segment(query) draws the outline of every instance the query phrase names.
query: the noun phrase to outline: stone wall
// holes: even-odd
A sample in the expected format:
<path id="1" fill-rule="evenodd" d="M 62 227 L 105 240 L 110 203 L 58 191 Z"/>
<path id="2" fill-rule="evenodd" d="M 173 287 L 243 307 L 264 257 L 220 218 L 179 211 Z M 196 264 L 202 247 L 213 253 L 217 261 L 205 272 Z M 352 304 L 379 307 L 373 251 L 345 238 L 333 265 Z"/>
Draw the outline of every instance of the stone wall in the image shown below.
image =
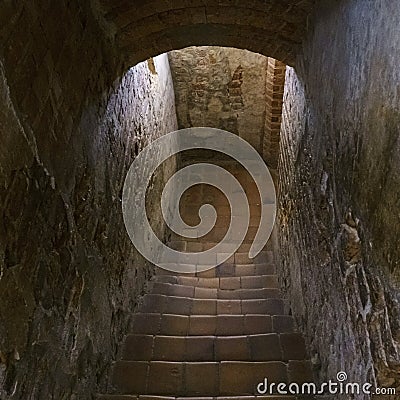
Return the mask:
<path id="1" fill-rule="evenodd" d="M 292 301 L 292 309 L 298 324 L 306 332 L 316 374 L 320 380 L 335 379 L 337 371 L 346 371 L 350 381 L 400 387 L 400 310 L 399 303 L 400 273 L 400 212 L 400 144 L 399 137 L 400 119 L 398 82 L 400 78 L 398 28 L 400 21 L 397 3 L 388 1 L 366 2 L 361 0 L 333 2 L 326 0 L 320 3 L 295 71 L 289 67 L 286 75 L 280 165 L 280 246 L 281 282 Z M 370 397 L 356 396 L 360 400 Z"/>
<path id="2" fill-rule="evenodd" d="M 226 130 L 236 134 L 248 141 L 255 149 L 262 153 L 262 140 L 265 128 L 266 100 L 266 79 L 268 58 L 252 52 L 232 48 L 214 47 L 193 47 L 170 52 L 169 56 L 176 95 L 176 105 L 179 128 L 184 128 L 196 126 L 208 126 Z"/>
<path id="3" fill-rule="evenodd" d="M 3 2 L 0 8 L 0 243 L 0 399 L 88 399 L 98 390 L 105 391 L 108 369 L 123 335 L 129 329 L 131 312 L 136 306 L 149 278 L 153 272 L 135 252 L 122 224 L 121 193 L 126 170 L 135 156 L 148 141 L 177 127 L 172 84 L 167 57 L 162 55 L 152 62 L 140 64 L 123 74 L 118 54 L 110 50 L 85 4 L 74 2 L 33 2 L 22 5 L 18 2 Z"/>

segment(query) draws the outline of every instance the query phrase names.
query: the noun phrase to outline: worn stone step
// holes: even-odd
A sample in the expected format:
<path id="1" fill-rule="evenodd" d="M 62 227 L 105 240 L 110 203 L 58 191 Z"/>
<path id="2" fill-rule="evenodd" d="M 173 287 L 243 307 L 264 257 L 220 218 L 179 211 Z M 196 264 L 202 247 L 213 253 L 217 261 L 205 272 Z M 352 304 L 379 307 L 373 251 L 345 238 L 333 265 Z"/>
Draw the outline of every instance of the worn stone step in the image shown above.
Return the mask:
<path id="1" fill-rule="evenodd" d="M 186 241 L 186 243 L 198 243 L 200 242 L 205 244 L 212 243 L 217 243 L 221 242 L 225 235 L 227 231 L 227 226 L 214 226 L 210 232 L 203 236 L 199 238 L 192 238 L 182 237 L 174 234 L 171 238 L 172 242 Z M 258 226 L 256 224 L 248 227 L 247 231 L 242 244 L 252 243 L 258 230 Z M 221 211 L 217 210 L 218 214 Z M 224 209 L 222 211 L 224 214 Z M 217 215 L 220 216 L 220 214 Z"/>
<path id="2" fill-rule="evenodd" d="M 165 361 L 222 361 L 226 360 L 237 361 L 278 361 L 301 360 L 305 359 L 306 355 L 305 342 L 299 334 L 284 334 L 270 333 L 264 334 L 233 336 L 173 336 L 133 334 L 127 336 L 124 343 L 122 359 L 132 361 L 148 361 L 152 360 Z"/>
<path id="3" fill-rule="evenodd" d="M 269 288 L 279 289 L 278 281 L 276 275 L 259 275 L 249 276 L 227 277 L 218 277 L 202 278 L 191 276 L 158 275 L 157 275 L 152 278 L 153 283 L 154 282 L 177 284 L 187 286 L 193 286 L 206 288 L 235 289 L 246 289 Z"/>
<path id="4" fill-rule="evenodd" d="M 206 271 L 194 273 L 184 274 L 177 274 L 176 272 L 158 268 L 156 274 L 159 275 L 186 276 L 207 278 L 222 277 L 234 277 L 260 275 L 272 275 L 276 273 L 276 269 L 275 264 L 271 263 L 242 264 L 237 264 L 230 262 L 225 262 L 217 266 Z"/>
<path id="5" fill-rule="evenodd" d="M 232 314 L 236 315 L 245 314 L 284 315 L 285 311 L 284 301 L 280 298 L 260 299 L 228 300 L 222 299 L 209 299 L 185 297 L 170 296 L 159 294 L 148 294 L 143 297 L 143 303 L 139 310 L 142 312 L 153 312 L 184 315 L 211 315 Z"/>
<path id="6" fill-rule="evenodd" d="M 230 289 L 210 288 L 206 288 L 191 286 L 167 283 L 159 282 L 154 282 L 152 290 L 152 294 L 159 294 L 180 297 L 187 297 L 209 299 L 250 299 L 281 298 L 281 292 L 277 289 L 266 288 L 248 289 Z"/>
<path id="7" fill-rule="evenodd" d="M 113 366 L 113 383 L 119 394 L 142 394 L 182 396 L 193 396 L 252 395 L 256 394 L 256 385 L 267 377 L 270 382 L 281 382 L 288 383 L 288 364 L 280 361 L 260 362 L 232 361 L 210 362 L 177 362 L 155 361 L 146 362 L 142 361 L 117 361 Z"/>
<path id="8" fill-rule="evenodd" d="M 171 314 L 149 313 L 136 313 L 133 318 L 133 333 L 155 335 L 159 334 L 164 335 L 180 336 L 191 335 L 240 335 L 270 333 L 289 333 L 293 332 L 293 317 L 280 315 L 271 316 L 265 315 L 254 315 L 250 314 L 244 315 L 221 315 L 207 316 L 201 315 L 193 316 Z"/>
<path id="9" fill-rule="evenodd" d="M 181 242 L 185 242 L 187 251 L 198 251 L 198 244 L 201 243 L 204 245 L 203 250 L 206 250 L 207 248 L 214 247 L 216 243 L 220 243 L 226 234 L 228 229 L 228 225 L 223 226 L 217 223 L 210 232 L 203 236 L 191 238 L 173 233 L 169 240 L 169 246 L 173 248 Z M 244 239 L 240 244 L 250 244 L 253 242 L 259 227 L 254 219 L 251 226 L 248 227 Z M 222 207 L 218 209 L 217 208 L 218 218 L 224 218 L 227 224 L 230 224 L 230 216 L 228 208 Z M 188 218 L 194 223 L 198 223 L 198 218 Z M 196 244 L 196 249 L 192 250 L 191 243 Z M 256 214 L 260 214 L 260 210 L 253 210 Z M 259 217 L 259 215 L 255 215 L 255 217 Z M 243 223 L 247 224 L 244 220 Z M 209 247 L 205 246 L 209 245 Z"/>
<path id="10" fill-rule="evenodd" d="M 200 238 L 200 239 L 189 240 L 185 240 L 185 238 L 181 238 L 180 240 L 173 240 L 168 243 L 168 246 L 174 249 L 179 251 L 190 252 L 198 252 L 202 251 L 207 250 L 216 246 L 219 242 L 206 241 Z M 248 253 L 252 245 L 252 242 L 247 240 L 246 242 L 241 243 L 237 251 L 239 253 Z M 272 240 L 269 240 L 263 249 L 263 251 L 273 251 L 273 244 Z M 258 224 L 253 225 L 258 227 Z"/>
<path id="11" fill-rule="evenodd" d="M 274 255 L 272 251 L 261 251 L 260 253 L 253 258 L 250 258 L 248 252 L 236 252 L 234 255 L 234 260 L 236 264 L 258 264 L 263 263 L 270 264 L 274 262 Z"/>

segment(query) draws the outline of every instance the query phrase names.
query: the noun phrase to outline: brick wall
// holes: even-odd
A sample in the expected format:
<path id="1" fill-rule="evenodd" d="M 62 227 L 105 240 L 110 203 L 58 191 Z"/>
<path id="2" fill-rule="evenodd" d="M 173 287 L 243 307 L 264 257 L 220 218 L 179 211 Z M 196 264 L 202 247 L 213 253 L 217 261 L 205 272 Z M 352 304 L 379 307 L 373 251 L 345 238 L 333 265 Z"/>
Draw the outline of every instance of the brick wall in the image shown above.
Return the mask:
<path id="1" fill-rule="evenodd" d="M 190 46 L 221 46 L 245 49 L 273 57 L 291 65 L 295 62 L 295 56 L 300 46 L 307 24 L 307 19 L 314 2 L 313 0 L 290 0 L 283 2 L 279 0 L 255 0 L 249 3 L 230 1 L 219 2 L 199 0 L 167 2 L 163 0 L 138 3 L 123 1 L 98 0 L 96 10 L 102 26 L 122 55 L 132 63 L 141 61 L 153 55 Z"/>
<path id="2" fill-rule="evenodd" d="M 281 62 L 269 57 L 268 60 L 266 76 L 266 99 L 265 124 L 264 133 L 262 139 L 262 154 L 269 167 L 276 169 L 278 164 L 279 148 L 281 121 L 283 96 L 285 77 L 285 72 L 286 66 Z"/>

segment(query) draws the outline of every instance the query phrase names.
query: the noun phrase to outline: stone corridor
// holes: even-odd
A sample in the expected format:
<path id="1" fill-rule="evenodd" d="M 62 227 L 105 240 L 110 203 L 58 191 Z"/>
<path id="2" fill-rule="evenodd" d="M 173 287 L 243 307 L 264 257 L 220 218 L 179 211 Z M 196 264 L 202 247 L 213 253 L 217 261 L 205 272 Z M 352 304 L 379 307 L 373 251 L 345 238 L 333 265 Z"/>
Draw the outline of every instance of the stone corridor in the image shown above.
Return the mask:
<path id="1" fill-rule="evenodd" d="M 400 78 L 399 1 L 387 0 L 1 0 L 0 5 L 0 400 L 75 400 L 114 399 L 211 398 L 248 400 L 255 396 L 255 386 L 266 374 L 270 380 L 299 381 L 311 378 L 318 386 L 345 372 L 347 381 L 395 391 L 328 396 L 318 400 L 399 400 L 400 393 Z M 264 251 L 253 261 L 246 255 L 259 220 L 258 193 L 242 171 L 229 166 L 246 187 L 252 210 L 248 235 L 238 252 L 217 268 L 193 276 L 168 274 L 143 257 L 133 245 L 125 227 L 122 209 L 124 182 L 130 167 L 148 145 L 176 130 L 202 126 L 223 129 L 243 138 L 259 153 L 273 176 L 277 195 L 276 227 Z M 199 242 L 172 235 L 163 217 L 159 201 L 167 180 L 185 164 L 211 159 L 199 149 L 167 158 L 150 181 L 147 209 L 156 236 L 177 249 L 198 252 L 221 240 L 229 220 L 227 201 L 207 185 L 187 192 L 180 205 L 188 225 L 197 223 L 198 206 L 204 201 L 214 203 L 218 211 L 217 227 Z M 145 163 L 135 176 L 143 176 L 149 163 Z"/>
<path id="2" fill-rule="evenodd" d="M 261 253 L 253 259 L 249 259 L 248 252 L 259 222 L 261 208 L 256 186 L 248 174 L 237 167 L 225 165 L 246 190 L 250 208 L 250 226 L 247 236 L 237 252 L 226 261 L 215 268 L 192 274 L 176 274 L 159 268 L 151 283 L 150 293 L 144 296 L 143 303 L 134 315 L 134 329 L 126 338 L 120 352 L 122 358 L 114 364 L 112 381 L 116 395 L 99 395 L 99 399 L 110 400 L 191 398 L 252 399 L 257 393 L 256 386 L 268 376 L 269 382 L 300 383 L 313 381 L 311 364 L 307 359 L 305 343 L 301 333 L 295 332 L 289 304 L 284 298 L 278 284 L 272 239 Z M 218 217 L 215 227 L 211 232 L 199 239 L 188 239 L 174 235 L 169 246 L 181 251 L 196 252 L 208 249 L 221 241 L 227 230 L 231 215 L 227 199 L 219 190 L 207 185 L 196 185 L 185 192 L 181 204 L 181 217 L 189 224 L 198 224 L 197 210 L 207 202 L 215 207 Z M 274 395 L 264 397 L 277 399 Z M 288 396 L 290 400 L 296 397 Z"/>

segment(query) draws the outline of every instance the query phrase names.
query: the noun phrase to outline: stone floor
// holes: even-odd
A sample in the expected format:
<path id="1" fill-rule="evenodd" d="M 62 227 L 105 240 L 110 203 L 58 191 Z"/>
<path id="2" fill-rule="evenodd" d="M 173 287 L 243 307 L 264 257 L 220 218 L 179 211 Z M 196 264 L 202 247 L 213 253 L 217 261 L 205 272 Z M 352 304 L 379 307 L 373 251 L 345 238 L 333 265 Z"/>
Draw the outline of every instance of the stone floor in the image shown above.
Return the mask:
<path id="1" fill-rule="evenodd" d="M 249 259 L 247 254 L 256 230 L 260 213 L 260 201 L 250 180 L 244 172 L 235 174 L 247 191 L 251 212 L 250 225 L 246 238 L 236 253 L 228 260 L 214 269 L 189 275 L 178 275 L 159 269 L 151 284 L 151 292 L 144 296 L 143 303 L 134 317 L 134 330 L 126 336 L 121 359 L 115 362 L 112 379 L 115 390 L 114 394 L 100 395 L 97 399 L 114 400 L 193 398 L 256 399 L 256 385 L 267 377 L 269 382 L 313 382 L 312 375 L 302 335 L 294 330 L 293 318 L 288 313 L 289 308 L 279 289 L 271 243 L 254 259 Z M 215 229 L 202 238 L 188 241 L 176 236 L 172 238 L 170 246 L 189 252 L 205 250 L 211 247 L 221 239 L 226 231 L 230 212 L 226 198 L 214 188 L 204 185 L 187 191 L 181 203 L 182 218 L 189 224 L 199 223 L 196 210 L 206 201 L 215 205 L 218 215 Z M 272 399 L 280 396 L 257 396 L 257 398 Z M 285 399 L 295 399 L 295 396 L 284 396 Z"/>

